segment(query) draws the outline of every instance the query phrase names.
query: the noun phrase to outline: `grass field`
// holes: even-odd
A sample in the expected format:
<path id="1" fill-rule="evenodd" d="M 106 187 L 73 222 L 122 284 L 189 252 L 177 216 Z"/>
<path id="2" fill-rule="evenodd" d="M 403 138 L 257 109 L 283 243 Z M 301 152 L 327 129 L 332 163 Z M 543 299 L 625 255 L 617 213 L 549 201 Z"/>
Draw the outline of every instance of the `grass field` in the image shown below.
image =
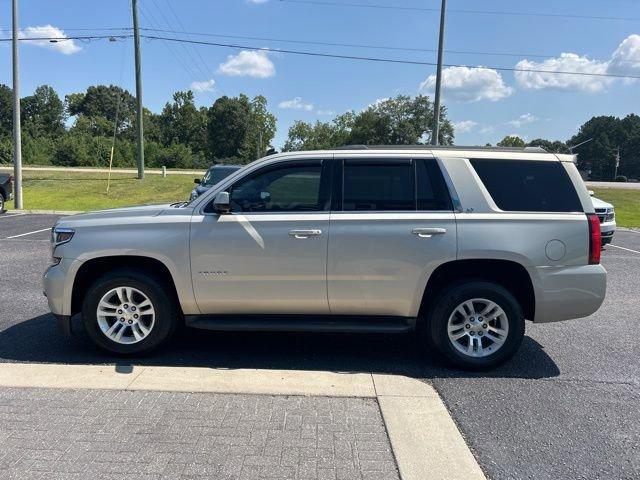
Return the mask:
<path id="1" fill-rule="evenodd" d="M 165 179 L 160 175 L 147 175 L 143 181 L 137 180 L 134 174 L 112 174 L 109 193 L 106 192 L 107 173 L 89 173 L 38 171 L 23 171 L 23 205 L 25 209 L 38 210 L 92 210 L 142 204 L 163 203 L 188 200 L 190 191 L 194 188 L 192 175 L 168 175 Z M 13 209 L 13 202 L 8 202 L 7 207 Z"/>
<path id="2" fill-rule="evenodd" d="M 107 173 L 91 173 L 39 171 L 24 171 L 23 183 L 24 208 L 36 210 L 92 210 L 132 205 L 174 202 L 188 199 L 189 193 L 194 186 L 192 176 L 184 175 L 169 175 L 165 178 L 159 175 L 147 175 L 143 181 L 138 181 L 133 174 L 113 174 L 109 193 L 106 192 L 107 180 Z M 628 227 L 640 227 L 640 190 L 606 189 L 594 189 L 596 197 L 611 203 L 615 206 L 618 225 Z M 8 208 L 13 208 L 13 202 L 8 202 Z"/>
<path id="3" fill-rule="evenodd" d="M 595 196 L 598 198 L 614 205 L 617 225 L 625 227 L 640 227 L 640 190 L 633 190 L 605 188 L 594 189 Z"/>

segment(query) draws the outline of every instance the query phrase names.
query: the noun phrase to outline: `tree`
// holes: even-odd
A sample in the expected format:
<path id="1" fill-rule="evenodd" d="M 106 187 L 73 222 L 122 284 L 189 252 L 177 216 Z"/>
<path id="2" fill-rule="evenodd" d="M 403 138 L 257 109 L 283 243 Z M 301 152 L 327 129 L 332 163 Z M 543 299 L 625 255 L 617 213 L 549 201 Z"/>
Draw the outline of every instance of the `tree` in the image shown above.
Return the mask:
<path id="1" fill-rule="evenodd" d="M 224 96 L 217 99 L 208 111 L 208 122 L 207 129 L 209 153 L 212 158 L 222 158 L 238 156 L 243 146 L 247 132 L 250 114 L 250 104 L 247 96 L 241 94 L 239 97 L 231 98 Z"/>
<path id="2" fill-rule="evenodd" d="M 167 103 L 159 116 L 158 121 L 162 143 L 167 146 L 177 143 L 187 146 L 194 152 L 204 152 L 206 148 L 206 111 L 198 109 L 195 105 L 193 93 L 190 91 L 179 91 L 174 93 L 172 103 Z"/>
<path id="3" fill-rule="evenodd" d="M 615 160 L 618 147 L 623 147 L 630 138 L 619 118 L 611 116 L 601 116 L 592 118 L 581 126 L 578 133 L 567 142 L 571 146 L 589 140 L 589 142 L 582 145 L 575 151 L 578 155 L 578 168 L 582 170 L 590 170 L 592 179 L 607 180 L 614 180 Z"/>
<path id="4" fill-rule="evenodd" d="M 535 139 L 527 144 L 527 146 L 534 147 L 541 147 L 548 152 L 553 153 L 558 153 L 565 154 L 570 153 L 569 147 L 565 144 L 567 143 L 558 140 L 554 141 L 551 141 L 543 139 Z"/>
<path id="5" fill-rule="evenodd" d="M 0 139 L 11 136 L 12 134 L 13 121 L 12 117 L 13 113 L 13 93 L 11 88 L 4 84 L 0 84 Z"/>
<path id="6" fill-rule="evenodd" d="M 244 162 L 248 162 L 264 156 L 270 147 L 276 132 L 276 117 L 267 110 L 267 101 L 264 96 L 258 95 L 252 100 L 250 106 L 249 123 L 244 143 L 239 153 Z"/>
<path id="7" fill-rule="evenodd" d="M 98 85 L 89 87 L 85 93 L 68 94 L 65 98 L 68 114 L 77 118 L 84 117 L 88 120 L 94 134 L 107 137 L 113 135 L 113 129 L 117 110 L 118 112 L 118 129 L 125 137 L 133 139 L 135 135 L 135 117 L 136 105 L 135 98 L 127 91 L 117 86 Z"/>
<path id="8" fill-rule="evenodd" d="M 21 120 L 25 135 L 29 135 L 34 138 L 42 136 L 58 136 L 64 133 L 65 129 L 64 124 L 66 117 L 64 105 L 54 89 L 47 85 L 42 85 L 37 87 L 33 95 L 25 97 L 21 99 Z"/>
<path id="9" fill-rule="evenodd" d="M 433 121 L 433 104 L 427 96 L 412 97 L 400 95 L 396 97 L 377 102 L 358 113 L 351 111 L 337 117 L 330 123 L 317 122 L 313 125 L 303 122 L 297 122 L 290 128 L 288 138 L 283 150 L 321 149 L 332 148 L 348 144 L 383 145 L 412 145 L 431 142 L 431 128 Z M 440 133 L 440 144 L 452 144 L 454 136 L 453 127 L 446 117 L 446 109 L 442 108 L 441 113 L 442 117 Z"/>
<path id="10" fill-rule="evenodd" d="M 276 131 L 276 119 L 274 115 L 268 112 L 266 98 L 262 96 L 256 96 L 251 102 L 246 95 L 241 94 L 237 97 L 231 98 L 224 96 L 217 99 L 207 113 L 207 130 L 209 153 L 212 159 L 222 159 L 239 157 L 244 164 L 255 159 L 258 155 L 262 156 L 268 149 Z"/>
<path id="11" fill-rule="evenodd" d="M 525 147 L 525 142 L 520 137 L 516 136 L 506 136 L 499 142 L 498 142 L 497 146 L 504 147 Z"/>
<path id="12" fill-rule="evenodd" d="M 434 115 L 433 105 L 428 96 L 420 95 L 413 98 L 403 95 L 398 95 L 397 97 L 383 100 L 372 104 L 355 117 L 351 131 L 350 144 L 409 145 L 423 143 L 431 143 L 431 138 Z M 453 142 L 454 134 L 452 125 L 446 118 L 446 109 L 442 108 L 441 112 L 440 143 L 447 145 Z"/>
<path id="13" fill-rule="evenodd" d="M 348 112 L 337 117 L 331 122 L 317 122 L 313 125 L 302 121 L 297 121 L 289 128 L 288 137 L 282 151 L 316 150 L 329 149 L 345 145 L 349 142 L 349 137 L 355 116 L 354 112 Z"/>

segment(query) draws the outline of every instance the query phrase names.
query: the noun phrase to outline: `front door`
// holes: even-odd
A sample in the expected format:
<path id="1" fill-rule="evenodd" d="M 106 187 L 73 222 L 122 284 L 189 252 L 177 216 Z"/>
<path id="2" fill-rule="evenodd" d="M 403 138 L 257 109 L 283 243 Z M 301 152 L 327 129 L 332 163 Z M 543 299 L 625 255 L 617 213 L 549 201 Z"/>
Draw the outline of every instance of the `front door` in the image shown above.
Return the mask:
<path id="1" fill-rule="evenodd" d="M 267 165 L 240 178 L 229 188 L 231 209 L 228 214 L 216 214 L 208 208 L 193 217 L 191 228 L 191 263 L 194 292 L 200 311 L 205 314 L 325 314 L 329 312 L 326 283 L 326 268 L 329 216 L 329 158 L 281 161 Z"/>

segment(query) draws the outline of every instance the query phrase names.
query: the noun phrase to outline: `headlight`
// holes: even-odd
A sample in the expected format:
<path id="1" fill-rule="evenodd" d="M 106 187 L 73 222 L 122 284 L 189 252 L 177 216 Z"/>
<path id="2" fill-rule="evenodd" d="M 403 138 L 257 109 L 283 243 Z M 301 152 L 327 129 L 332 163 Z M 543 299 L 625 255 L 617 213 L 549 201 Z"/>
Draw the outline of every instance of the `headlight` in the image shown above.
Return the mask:
<path id="1" fill-rule="evenodd" d="M 191 201 L 195 200 L 198 196 L 197 192 L 195 190 L 191 192 L 190 197 L 190 201 Z"/>
<path id="2" fill-rule="evenodd" d="M 605 220 L 605 221 L 610 222 L 608 221 L 613 221 L 615 218 L 615 214 L 613 209 L 611 209 L 611 211 L 610 209 L 606 215 Z"/>
<path id="3" fill-rule="evenodd" d="M 54 248 L 59 245 L 69 242 L 75 234 L 75 230 L 69 228 L 55 227 L 52 230 L 52 234 L 51 243 Z"/>

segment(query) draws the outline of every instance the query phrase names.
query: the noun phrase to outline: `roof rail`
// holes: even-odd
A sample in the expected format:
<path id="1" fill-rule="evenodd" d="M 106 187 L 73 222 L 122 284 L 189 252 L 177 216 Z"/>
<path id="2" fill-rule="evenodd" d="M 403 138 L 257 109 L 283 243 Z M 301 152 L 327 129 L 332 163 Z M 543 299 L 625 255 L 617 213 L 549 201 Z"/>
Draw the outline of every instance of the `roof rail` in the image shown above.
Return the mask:
<path id="1" fill-rule="evenodd" d="M 455 150 L 490 151 L 518 152 L 541 153 L 548 153 L 543 147 L 535 146 L 527 147 L 473 146 L 441 145 L 437 146 L 425 144 L 419 144 L 415 145 L 347 145 L 327 150 L 415 150 L 419 149 L 424 150 L 448 150 L 457 151 Z"/>

